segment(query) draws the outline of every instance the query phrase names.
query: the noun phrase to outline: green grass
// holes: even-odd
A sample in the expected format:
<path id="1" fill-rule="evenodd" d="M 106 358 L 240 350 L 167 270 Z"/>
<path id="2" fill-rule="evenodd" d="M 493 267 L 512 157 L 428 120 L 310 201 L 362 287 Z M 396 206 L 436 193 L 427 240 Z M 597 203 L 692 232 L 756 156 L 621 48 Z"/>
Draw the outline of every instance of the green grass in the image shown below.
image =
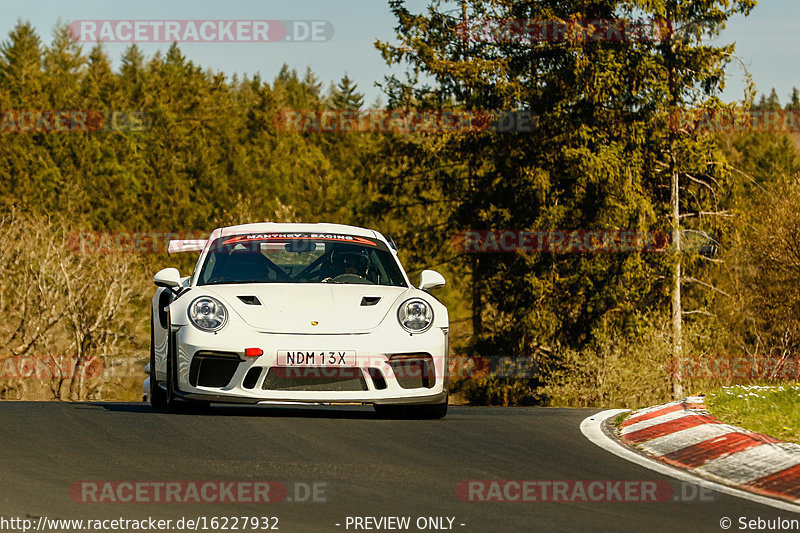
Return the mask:
<path id="1" fill-rule="evenodd" d="M 632 411 L 628 411 L 621 413 L 616 417 L 615 418 L 613 423 L 615 427 L 619 427 L 626 418 L 630 415 Z"/>
<path id="2" fill-rule="evenodd" d="M 717 389 L 706 396 L 705 402 L 710 412 L 721 421 L 788 441 L 800 443 L 800 384 L 784 384 L 780 385 L 736 385 Z"/>

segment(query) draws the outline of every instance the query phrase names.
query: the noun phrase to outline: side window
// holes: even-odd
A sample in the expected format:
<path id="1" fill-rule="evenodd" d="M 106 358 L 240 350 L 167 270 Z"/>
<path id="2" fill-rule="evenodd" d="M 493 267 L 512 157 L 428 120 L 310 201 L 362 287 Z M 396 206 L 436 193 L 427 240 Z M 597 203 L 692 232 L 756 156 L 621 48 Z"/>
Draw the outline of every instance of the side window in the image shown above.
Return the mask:
<path id="1" fill-rule="evenodd" d="M 204 284 L 208 283 L 213 271 L 217 261 L 217 254 L 213 252 L 208 254 L 206 263 L 204 268 L 203 268 L 201 277 L 199 281 L 200 284 Z"/>

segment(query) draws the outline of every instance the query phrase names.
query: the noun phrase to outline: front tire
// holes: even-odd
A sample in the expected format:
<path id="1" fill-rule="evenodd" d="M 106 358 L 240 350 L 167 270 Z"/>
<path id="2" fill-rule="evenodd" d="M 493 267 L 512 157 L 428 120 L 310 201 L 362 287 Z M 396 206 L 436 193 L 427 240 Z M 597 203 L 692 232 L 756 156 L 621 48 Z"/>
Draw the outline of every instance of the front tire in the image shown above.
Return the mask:
<path id="1" fill-rule="evenodd" d="M 178 410 L 178 400 L 175 393 L 175 389 L 174 380 L 175 382 L 173 367 L 175 359 L 172 338 L 172 334 L 170 330 L 168 330 L 166 370 L 166 383 L 165 402 L 167 410 L 174 412 Z"/>
<path id="2" fill-rule="evenodd" d="M 448 404 L 446 400 L 444 403 L 439 404 L 419 406 L 418 408 L 421 410 L 421 418 L 430 419 L 441 419 L 447 416 L 448 408 Z"/>
<path id="3" fill-rule="evenodd" d="M 154 339 L 154 325 L 151 310 L 151 329 L 150 356 L 149 401 L 152 407 L 157 410 L 163 410 L 167 409 L 167 399 L 165 391 L 158 385 L 156 378 L 155 352 Z"/>
<path id="4" fill-rule="evenodd" d="M 194 400 L 189 400 L 181 398 L 176 394 L 177 386 L 177 358 L 176 349 L 171 330 L 171 327 L 168 334 L 167 364 L 165 402 L 166 408 L 169 412 L 175 413 L 198 412 L 204 411 L 210 407 L 210 402 Z"/>
<path id="5" fill-rule="evenodd" d="M 375 411 L 378 418 L 387 419 L 442 419 L 447 415 L 448 407 L 447 399 L 445 402 L 438 404 L 416 405 L 373 405 Z"/>

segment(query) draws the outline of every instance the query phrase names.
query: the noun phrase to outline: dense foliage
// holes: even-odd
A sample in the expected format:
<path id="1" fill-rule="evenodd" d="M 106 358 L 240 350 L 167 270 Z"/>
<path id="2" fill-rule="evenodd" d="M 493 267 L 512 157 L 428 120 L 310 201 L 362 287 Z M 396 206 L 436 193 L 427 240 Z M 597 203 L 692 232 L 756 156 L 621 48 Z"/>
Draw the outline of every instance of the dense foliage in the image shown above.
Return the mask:
<path id="1" fill-rule="evenodd" d="M 370 133 L 288 132 L 278 124 L 284 111 L 364 110 L 364 99 L 347 75 L 327 88 L 308 70 L 301 76 L 287 65 L 270 81 L 209 71 L 186 59 L 177 45 L 147 59 L 134 44 L 125 52 L 117 73 L 100 45 L 87 50 L 71 42 L 62 26 L 46 46 L 30 25 L 20 21 L 0 48 L 0 207 L 7 217 L 0 222 L 0 238 L 16 243 L 25 227 L 38 237 L 29 242 L 41 252 L 11 246 L 0 286 L 1 311 L 22 321 L 21 330 L 12 321 L 0 340 L 8 356 L 61 351 L 83 364 L 91 357 L 145 359 L 148 339 L 147 301 L 153 269 L 173 265 L 187 272 L 193 258 L 168 258 L 162 254 L 113 259 L 96 253 L 72 258 L 64 242 L 80 231 L 207 231 L 224 224 L 258 221 L 327 221 L 370 226 L 394 237 L 411 274 L 429 266 L 445 273 L 449 286 L 438 295 L 450 307 L 454 356 L 510 357 L 535 363 L 536 375 L 500 377 L 491 373 L 453 381 L 454 390 L 467 400 L 484 403 L 616 404 L 633 396 L 641 403 L 668 397 L 678 364 L 689 389 L 755 376 L 695 375 L 691 362 L 717 357 L 790 358 L 800 344 L 797 243 L 800 158 L 794 136 L 770 133 L 720 134 L 672 129 L 669 118 L 677 109 L 717 108 L 733 46 L 708 46 L 703 38 L 718 33 L 732 14 L 750 12 L 754 0 L 648 1 L 463 0 L 456 11 L 436 0 L 424 14 L 411 14 L 400 0 L 389 2 L 398 22 L 396 43 L 376 43 L 387 62 L 407 65 L 408 76 L 383 81 L 389 108 L 397 110 L 523 111 L 536 117 L 535 128 L 525 132 L 461 131 Z M 702 236 L 699 245 L 653 253 L 465 253 L 454 245 L 453 235 L 466 230 L 628 230 L 670 232 L 670 179 L 675 175 L 680 185 L 681 226 L 687 236 Z M 637 14 L 704 30 L 675 39 L 644 42 L 493 42 L 465 39 L 458 26 L 465 21 L 495 19 L 613 19 Z M 26 130 L 22 114 L 47 111 L 102 117 L 102 126 L 58 131 Z M 682 268 L 684 361 L 674 361 L 670 324 L 670 283 L 678 261 Z M 81 291 L 65 283 L 91 271 L 117 296 L 110 302 L 87 286 Z M 51 325 L 39 336 L 27 304 L 60 306 L 70 312 L 39 311 L 37 319 Z M 32 281 L 59 296 L 47 305 L 19 287 Z M 754 106 L 763 109 L 782 108 L 774 91 Z M 785 109 L 800 109 L 797 90 Z M 5 387 L 3 395 L 22 397 L 18 389 Z M 81 397 L 72 388 L 56 397 Z M 95 388 L 82 394 L 117 394 Z M 118 283 L 121 270 L 133 285 Z M 739 105 L 752 104 L 752 90 Z"/>

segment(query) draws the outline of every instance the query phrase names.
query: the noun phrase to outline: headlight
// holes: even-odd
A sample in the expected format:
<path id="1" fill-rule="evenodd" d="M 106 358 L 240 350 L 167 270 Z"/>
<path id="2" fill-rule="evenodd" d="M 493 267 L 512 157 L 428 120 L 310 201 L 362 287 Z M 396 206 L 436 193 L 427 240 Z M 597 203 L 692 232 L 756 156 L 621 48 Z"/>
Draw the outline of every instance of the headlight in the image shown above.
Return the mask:
<path id="1" fill-rule="evenodd" d="M 203 296 L 195 299 L 189 306 L 187 312 L 190 320 L 194 326 L 203 331 L 216 331 L 222 328 L 225 324 L 227 320 L 227 311 L 223 304 L 214 298 L 207 296 Z"/>
<path id="2" fill-rule="evenodd" d="M 398 320 L 401 326 L 407 331 L 414 333 L 421 333 L 429 329 L 433 322 L 433 310 L 423 299 L 415 298 L 406 301 L 401 304 L 398 310 Z"/>

